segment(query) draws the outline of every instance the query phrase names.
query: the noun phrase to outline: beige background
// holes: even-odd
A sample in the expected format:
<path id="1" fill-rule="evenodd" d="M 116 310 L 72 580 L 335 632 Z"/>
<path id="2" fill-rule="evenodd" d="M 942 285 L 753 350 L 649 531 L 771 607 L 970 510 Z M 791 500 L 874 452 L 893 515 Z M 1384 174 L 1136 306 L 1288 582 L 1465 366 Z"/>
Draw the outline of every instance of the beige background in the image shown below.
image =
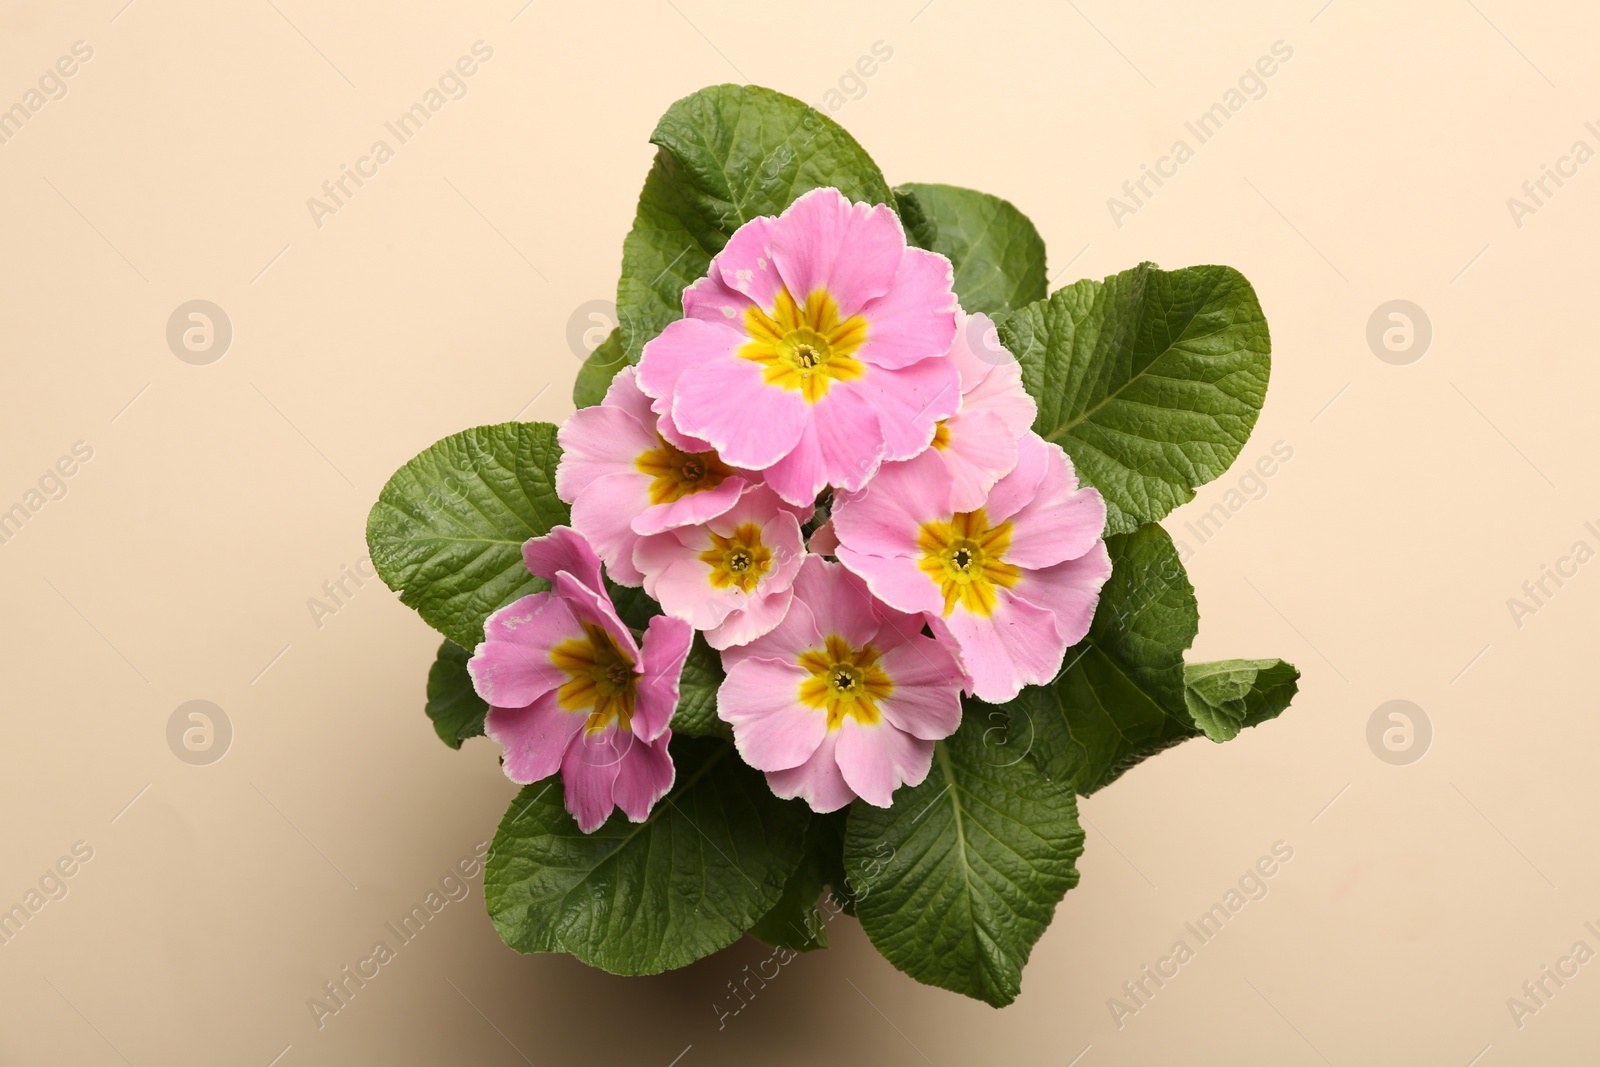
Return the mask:
<path id="1" fill-rule="evenodd" d="M 1505 1002 L 1600 922 L 1594 662 L 1600 564 L 1587 565 L 1519 628 L 1506 602 L 1597 525 L 1594 324 L 1600 162 L 1583 168 L 1518 227 L 1505 203 L 1600 120 L 1593 5 L 1469 0 L 1126 5 L 898 1 L 768 8 L 722 2 L 396 4 L 100 0 L 0 4 L 0 107 L 15 102 L 80 39 L 95 54 L 1 151 L 1 509 L 82 440 L 94 455 L 0 552 L 5 728 L 0 767 L 0 908 L 16 903 L 80 840 L 94 856 L 0 953 L 0 1060 L 7 1064 L 907 1064 L 1580 1064 L 1595 1055 L 1600 963 L 1587 966 L 1519 1029 Z M 656 118 L 672 100 L 709 82 L 753 80 L 817 103 L 878 40 L 894 53 L 836 113 L 895 181 L 949 181 L 1008 196 L 1039 224 L 1059 283 L 1136 264 L 1232 263 L 1254 281 L 1273 327 L 1275 371 L 1265 413 L 1236 470 L 1167 522 L 1188 548 L 1204 615 L 1196 656 L 1285 655 L 1305 671 L 1293 711 L 1223 747 L 1197 740 L 1149 762 L 1088 802 L 1083 879 L 1034 953 L 1018 1003 L 1002 1012 L 911 982 L 875 955 L 851 919 L 834 924 L 836 949 L 796 960 L 737 1015 L 727 987 L 767 953 L 749 942 L 668 977 L 627 981 L 503 948 L 482 911 L 481 880 L 319 1031 L 305 1003 L 493 829 L 512 792 L 485 741 L 451 753 L 421 716 L 423 678 L 437 637 L 373 582 L 317 626 L 306 601 L 364 557 L 363 517 L 389 472 L 436 438 L 476 423 L 565 417 L 577 361 L 565 340 L 575 308 L 611 297 Z M 1120 1030 L 1106 1005 L 1278 840 L 1295 853 L 1254 902 Z M 305 205 L 479 39 L 495 51 L 454 100 L 319 229 Z M 1105 203 L 1280 40 L 1294 56 L 1149 202 L 1115 226 Z M 235 335 L 221 361 L 198 367 L 174 358 L 163 333 L 174 308 L 197 297 L 224 307 Z M 1425 759 L 1394 767 L 1369 750 L 1365 726 L 1377 705 L 1400 697 L 1424 708 L 1435 734 Z M 224 760 L 191 767 L 168 750 L 166 721 L 191 698 L 219 704 L 235 730 Z M 1382 363 L 1364 338 L 1369 314 L 1397 297 L 1425 308 L 1435 338 L 1418 363 Z M 1185 530 L 1279 440 L 1294 456 L 1203 547 Z"/>

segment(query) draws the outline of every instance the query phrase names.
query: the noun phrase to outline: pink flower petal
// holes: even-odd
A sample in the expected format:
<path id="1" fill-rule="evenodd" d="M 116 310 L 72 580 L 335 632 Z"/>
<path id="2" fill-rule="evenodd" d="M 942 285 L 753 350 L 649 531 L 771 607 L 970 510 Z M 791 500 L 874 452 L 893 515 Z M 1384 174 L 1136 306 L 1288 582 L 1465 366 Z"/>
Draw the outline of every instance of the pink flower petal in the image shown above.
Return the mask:
<path id="1" fill-rule="evenodd" d="M 1047 472 L 1049 465 L 1049 446 L 1035 433 L 1028 431 L 1017 441 L 1018 459 L 1014 468 L 997 482 L 990 492 L 985 505 L 985 511 L 991 525 L 1008 520 L 1034 497 Z"/>
<path id="2" fill-rule="evenodd" d="M 879 663 L 895 685 L 890 695 L 879 703 L 884 719 L 891 725 L 914 737 L 931 741 L 948 737 L 958 729 L 962 715 L 960 694 L 965 682 L 963 671 L 949 650 L 935 641 L 919 634 L 885 652 Z"/>
<path id="3" fill-rule="evenodd" d="M 836 757 L 846 784 L 865 801 L 879 807 L 890 807 L 894 790 L 902 785 L 918 785 L 925 779 L 930 768 L 933 754 L 933 743 L 915 738 L 884 721 L 871 725 L 864 725 L 848 715 L 839 727 Z"/>
<path id="4" fill-rule="evenodd" d="M 653 429 L 656 417 L 651 405 L 651 398 L 640 389 L 637 380 L 637 368 L 631 365 L 621 368 L 613 378 L 602 401 L 602 406 L 619 408 L 635 418 L 647 432 Z"/>
<path id="5" fill-rule="evenodd" d="M 611 795 L 615 803 L 633 824 L 643 822 L 656 803 L 670 791 L 675 779 L 675 768 L 668 749 L 671 736 L 670 731 L 651 743 L 635 743 L 618 763 Z"/>
<path id="6" fill-rule="evenodd" d="M 641 474 L 617 473 L 596 479 L 584 486 L 572 507 L 572 522 L 603 559 L 612 579 L 622 585 L 637 587 L 642 583 L 642 575 L 633 564 L 633 554 L 640 535 L 630 525 L 630 518 L 648 509 L 648 478 Z"/>
<path id="7" fill-rule="evenodd" d="M 875 408 L 885 442 L 885 458 L 892 461 L 909 459 L 926 449 L 932 440 L 938 422 L 954 415 L 960 407 L 959 377 L 953 363 L 942 357 L 934 357 L 894 370 L 872 369 L 858 382 L 850 383 L 852 389 L 864 395 Z"/>
<path id="8" fill-rule="evenodd" d="M 1069 647 L 1082 640 L 1090 628 L 1103 586 L 1110 576 L 1112 569 L 1105 543 L 1101 541 L 1080 557 L 1044 569 L 1025 571 L 1014 591 L 1019 597 L 1054 614 L 1056 629 L 1060 638 Z"/>
<path id="9" fill-rule="evenodd" d="M 711 566 L 684 550 L 674 537 L 675 530 L 665 534 L 642 540 L 636 550 L 635 560 L 646 576 L 646 591 L 658 601 L 666 613 L 687 622 L 695 629 L 706 631 L 719 627 L 729 615 L 743 605 L 745 595 L 734 587 L 718 589 L 710 583 Z"/>
<path id="10" fill-rule="evenodd" d="M 529 539 L 523 546 L 522 553 L 525 565 L 532 574 L 553 581 L 558 572 L 566 571 L 591 590 L 603 589 L 600 560 L 586 539 L 572 527 L 555 526 L 545 535 Z"/>
<path id="11" fill-rule="evenodd" d="M 886 465 L 863 491 L 845 496 L 836 504 L 832 519 L 842 550 L 884 556 L 915 554 L 918 531 L 925 522 L 949 518 L 954 513 L 951 504 L 952 482 L 951 475 L 935 451 L 930 450 L 910 461 Z"/>
<path id="12" fill-rule="evenodd" d="M 620 619 L 610 598 L 602 584 L 599 591 L 581 583 L 566 570 L 556 573 L 553 589 L 556 594 L 568 600 L 578 618 L 599 626 L 606 631 L 618 647 L 632 658 L 637 672 L 641 656 L 639 648 L 631 631 Z"/>
<path id="13" fill-rule="evenodd" d="M 641 646 L 644 671 L 637 684 L 631 730 L 643 740 L 652 742 L 666 732 L 679 701 L 681 673 L 693 639 L 693 630 L 686 622 L 663 615 L 650 618 Z"/>
<path id="14" fill-rule="evenodd" d="M 736 355 L 729 349 L 685 370 L 676 382 L 671 417 L 680 432 L 709 441 L 726 463 L 757 471 L 772 466 L 796 445 L 810 418 L 807 404 L 800 393 L 765 383 L 761 365 Z"/>
<path id="15" fill-rule="evenodd" d="M 991 320 L 981 313 L 972 315 L 964 325 L 958 324 L 957 340 L 951 351 L 951 357 L 962 373 L 963 411 L 989 411 L 1003 417 L 1015 436 L 1020 436 L 1032 425 L 1037 413 L 1037 404 L 1024 388 L 1021 366 L 1014 356 L 1000 345 Z M 983 346 L 979 356 L 971 347 L 975 341 Z"/>
<path id="16" fill-rule="evenodd" d="M 869 324 L 867 338 L 857 355 L 861 359 L 880 368 L 901 368 L 929 357 L 946 355 L 955 339 L 957 299 L 953 291 L 953 266 L 943 255 L 909 247 L 899 263 L 893 279 L 885 293 L 861 309 Z"/>
<path id="17" fill-rule="evenodd" d="M 767 780 L 775 795 L 783 799 L 803 798 L 815 812 L 823 813 L 837 810 L 849 804 L 857 796 L 846 782 L 836 761 L 836 750 L 840 731 L 828 731 L 813 755 L 802 764 L 792 769 L 767 772 Z"/>
<path id="18" fill-rule="evenodd" d="M 732 646 L 722 651 L 722 661 L 725 669 L 731 670 L 734 665 L 747 659 L 758 658 L 770 658 L 795 663 L 801 653 L 809 649 L 822 647 L 824 636 L 815 624 L 810 608 L 797 598 L 792 599 L 782 621 L 770 631 L 747 644 Z"/>
<path id="19" fill-rule="evenodd" d="M 524 707 L 491 707 L 485 719 L 485 734 L 503 747 L 503 772 L 515 783 L 526 784 L 546 778 L 558 770 L 573 736 L 583 727 L 586 716 L 580 713 L 570 713 L 560 708 L 556 692 L 549 690 Z"/>
<path id="20" fill-rule="evenodd" d="M 748 598 L 745 606 L 728 614 L 721 624 L 705 631 L 705 637 L 708 644 L 719 651 L 745 644 L 769 632 L 781 622 L 789 609 L 792 599 L 792 589 L 784 588 L 772 592 Z"/>
<path id="21" fill-rule="evenodd" d="M 556 470 L 556 494 L 567 503 L 575 501 L 589 484 L 598 479 L 621 472 L 644 478 L 635 464 L 639 456 L 659 444 L 655 432 L 647 427 L 654 425 L 655 416 L 645 409 L 649 422 L 644 424 L 620 406 L 602 404 L 581 409 L 573 413 L 557 432 L 562 454 Z"/>
<path id="22" fill-rule="evenodd" d="M 584 636 L 581 623 L 566 602 L 548 592 L 528 595 L 490 615 L 485 624 L 485 640 L 478 645 L 467 667 L 477 694 L 491 705 L 512 708 L 525 707 L 566 680 L 565 675 L 549 661 L 550 650 L 563 641 Z"/>
<path id="23" fill-rule="evenodd" d="M 799 767 L 813 755 L 828 732 L 826 714 L 822 710 L 810 708 L 798 702 L 799 687 L 811 674 L 795 662 L 772 659 L 747 659 L 732 666 L 717 693 L 718 716 L 733 727 L 736 746 L 746 763 L 765 772 Z"/>
<path id="24" fill-rule="evenodd" d="M 765 309 L 773 308 L 778 291 L 783 288 L 783 281 L 770 250 L 776 220 L 762 215 L 739 228 L 713 260 L 712 276 L 718 276 L 727 288 L 742 295 L 751 303 Z"/>
<path id="25" fill-rule="evenodd" d="M 1024 685 L 1046 683 L 1060 670 L 1067 644 L 1058 633 L 1052 613 L 1013 594 L 1010 590 L 998 588 L 996 610 L 988 617 L 976 616 L 959 607 L 940 621 L 960 645 L 963 662 L 975 695 L 990 703 L 1001 703 L 1013 699 Z"/>
<path id="26" fill-rule="evenodd" d="M 714 260 L 709 274 L 699 279 L 684 289 L 682 299 L 685 317 L 742 328 L 747 310 L 756 304 L 742 293 L 727 285 L 720 274 Z M 735 234 L 734 240 L 739 239 L 740 229 Z"/>
<path id="27" fill-rule="evenodd" d="M 614 789 L 622 763 L 634 746 L 644 746 L 630 733 L 619 730 L 613 725 L 596 734 L 578 733 L 562 759 L 561 768 L 565 805 L 583 833 L 589 833 L 600 827 L 615 808 Z"/>
<path id="28" fill-rule="evenodd" d="M 1056 446 L 1045 444 L 1046 470 L 1034 497 L 1010 516 L 1013 537 L 1005 553 L 1006 562 L 1028 569 L 1042 568 L 1081 556 L 1100 541 L 1105 528 L 1106 506 L 1098 491 L 1091 488 L 1080 488 L 1065 452 Z"/>
<path id="29" fill-rule="evenodd" d="M 989 492 L 998 480 L 1013 469 L 1017 462 L 1017 438 L 1003 418 L 993 412 L 964 410 L 945 422 L 950 439 L 940 453 L 952 477 L 952 508 L 958 512 L 971 512 L 985 505 Z"/>
<path id="30" fill-rule="evenodd" d="M 841 318 L 853 316 L 869 301 L 884 295 L 893 283 L 907 245 L 899 219 L 888 206 L 853 203 L 833 188 L 818 188 L 801 196 L 773 222 L 767 242 L 783 281 L 797 301 L 803 302 L 814 290 L 827 290 L 838 305 Z"/>
<path id="31" fill-rule="evenodd" d="M 858 649 L 876 638 L 889 608 L 875 603 L 865 583 L 838 563 L 831 563 L 816 556 L 808 556 L 794 582 L 795 596 L 807 605 L 819 636 L 839 636 Z M 822 647 L 820 642 L 806 647 Z"/>
<path id="32" fill-rule="evenodd" d="M 938 614 L 943 609 L 943 597 L 939 586 L 926 574 L 920 570 L 913 559 L 906 555 L 882 557 L 857 552 L 847 544 L 841 544 L 837 554 L 838 560 L 865 581 L 873 596 L 901 612 Z"/>
<path id="33" fill-rule="evenodd" d="M 675 528 L 703 523 L 724 513 L 737 502 L 750 483 L 739 477 L 728 477 L 715 487 L 690 494 L 676 501 L 650 506 L 646 495 L 646 506 L 642 509 L 624 513 L 622 518 L 626 521 L 631 514 L 631 529 L 636 534 L 649 535 Z"/>
<path id="34" fill-rule="evenodd" d="M 831 518 L 815 529 L 808 540 L 808 550 L 812 553 L 820 555 L 833 555 L 838 546 L 838 541 Z"/>
<path id="35" fill-rule="evenodd" d="M 671 415 L 673 399 L 679 381 L 685 372 L 719 356 L 730 356 L 747 340 L 741 326 L 690 318 L 673 321 L 658 335 L 646 343 L 637 370 L 637 381 L 640 389 L 653 399 L 652 407 L 659 417 L 655 429 L 672 444 L 687 451 L 704 451 L 711 447 L 706 441 L 680 428 Z"/>
<path id="36" fill-rule="evenodd" d="M 787 501 L 797 506 L 814 502 L 822 487 L 827 484 L 827 471 L 815 424 L 808 419 L 799 438 L 789 452 L 763 472 L 766 484 Z"/>

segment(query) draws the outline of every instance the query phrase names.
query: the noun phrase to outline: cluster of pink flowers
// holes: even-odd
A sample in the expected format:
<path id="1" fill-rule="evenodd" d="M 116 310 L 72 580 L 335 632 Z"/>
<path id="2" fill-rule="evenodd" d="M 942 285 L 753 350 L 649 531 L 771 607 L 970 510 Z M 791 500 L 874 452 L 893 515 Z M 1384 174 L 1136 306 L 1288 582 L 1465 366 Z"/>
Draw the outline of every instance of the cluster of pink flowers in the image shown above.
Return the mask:
<path id="1" fill-rule="evenodd" d="M 1016 362 L 993 342 L 992 322 L 959 309 L 948 259 L 907 245 L 899 219 L 888 207 L 853 203 L 831 188 L 803 195 L 782 214 L 744 224 L 683 297 L 684 315 L 646 345 L 639 365 L 617 374 L 602 404 L 577 411 L 561 429 L 557 493 L 572 506 L 572 524 L 528 543 L 527 565 L 553 585 L 494 614 L 469 669 L 490 710 L 486 732 L 505 747 L 505 773 L 527 783 L 561 770 L 568 808 L 588 832 L 618 807 L 638 822 L 673 784 L 669 724 L 693 630 L 721 652 L 727 675 L 716 702 L 742 756 L 782 798 L 803 797 L 815 811 L 834 811 L 856 798 L 887 807 L 896 788 L 925 780 L 936 742 L 959 727 L 962 692 L 999 703 L 1059 672 L 1066 650 L 1085 635 L 1111 567 L 1102 538 L 1106 508 L 1097 490 L 1079 486 L 1066 452 L 1030 430 L 1036 411 Z M 601 560 L 613 582 L 642 588 L 662 606 L 640 642 L 618 618 L 599 575 Z"/>

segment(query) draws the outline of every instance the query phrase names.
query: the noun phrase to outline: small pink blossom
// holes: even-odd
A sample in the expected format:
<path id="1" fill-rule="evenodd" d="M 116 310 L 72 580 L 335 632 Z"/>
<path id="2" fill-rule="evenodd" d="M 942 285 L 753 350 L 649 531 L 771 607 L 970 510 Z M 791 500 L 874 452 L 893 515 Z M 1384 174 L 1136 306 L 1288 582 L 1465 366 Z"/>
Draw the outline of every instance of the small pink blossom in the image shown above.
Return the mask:
<path id="1" fill-rule="evenodd" d="M 747 642 L 775 628 L 790 605 L 792 584 L 804 554 L 800 523 L 793 509 L 767 487 L 757 485 L 728 510 L 700 525 L 679 527 L 639 541 L 633 563 L 642 575 L 646 592 L 659 601 L 664 611 L 703 631 L 708 643 L 719 650 Z"/>
<path id="2" fill-rule="evenodd" d="M 733 726 L 737 749 L 748 764 L 765 772 L 774 794 L 786 798 L 803 797 L 816 812 L 834 811 L 859 796 L 875 806 L 888 807 L 898 786 L 921 784 L 929 771 L 935 741 L 951 735 L 960 723 L 962 672 L 951 651 L 921 633 L 922 619 L 892 610 L 874 600 L 860 581 L 839 565 L 809 555 L 795 578 L 793 601 L 784 620 L 768 634 L 723 655 L 728 674 L 718 693 L 718 715 Z"/>
<path id="3" fill-rule="evenodd" d="M 585 834 L 596 829 L 619 807 L 632 822 L 640 822 L 672 786 L 675 772 L 668 750 L 671 718 L 677 705 L 680 675 L 693 635 L 688 623 L 665 616 L 652 617 L 641 646 L 618 616 L 602 581 L 600 560 L 581 536 L 568 527 L 555 527 L 548 535 L 528 540 L 523 551 L 527 570 L 552 582 L 551 591 L 527 595 L 490 616 L 468 668 L 475 690 L 490 706 L 484 730 L 503 747 L 504 771 L 511 780 L 525 785 L 561 771 L 566 807 Z"/>
<path id="4" fill-rule="evenodd" d="M 730 509 L 753 479 L 727 465 L 704 442 L 668 441 L 657 430 L 657 417 L 635 380 L 635 368 L 627 367 L 614 378 L 601 404 L 577 410 L 561 427 L 557 436 L 563 452 L 556 471 L 557 496 L 572 505 L 572 524 L 595 548 L 614 581 L 636 587 L 643 581 L 632 560 L 638 539 L 677 527 L 703 522 Z"/>
<path id="5" fill-rule="evenodd" d="M 673 433 L 710 443 L 730 465 L 764 472 L 767 483 L 793 505 L 809 505 L 825 485 L 859 490 L 883 461 L 911 458 L 929 446 L 937 421 L 954 415 L 959 405 L 959 373 L 946 355 L 955 336 L 955 303 L 950 262 L 938 254 L 908 247 L 899 219 L 886 205 L 853 204 L 835 189 L 822 187 L 803 195 L 778 217 L 759 217 L 738 228 L 704 277 L 683 292 L 684 316 L 645 345 L 638 382 Z"/>
<path id="6" fill-rule="evenodd" d="M 840 562 L 862 577 L 875 597 L 902 611 L 924 614 L 934 635 L 956 643 L 973 693 L 989 703 L 1013 699 L 1024 685 L 1046 683 L 1059 671 L 1066 649 L 1085 636 L 1111 567 L 1102 537 L 1106 506 L 1096 489 L 1080 488 L 1065 451 L 1029 432 L 1018 442 L 1018 460 L 1012 471 L 997 481 L 980 508 L 961 510 L 955 504 L 956 482 L 935 450 L 904 463 L 887 465 L 862 493 L 843 496 L 832 512 Z"/>

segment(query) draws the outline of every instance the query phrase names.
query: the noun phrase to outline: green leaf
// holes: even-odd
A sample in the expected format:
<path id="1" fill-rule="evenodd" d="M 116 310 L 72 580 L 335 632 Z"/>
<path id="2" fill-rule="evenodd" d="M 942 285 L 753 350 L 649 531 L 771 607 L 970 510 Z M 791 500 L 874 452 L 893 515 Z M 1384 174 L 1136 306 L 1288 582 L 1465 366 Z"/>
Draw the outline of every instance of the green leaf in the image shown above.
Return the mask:
<path id="1" fill-rule="evenodd" d="M 1010 717 L 1013 736 L 1031 738 L 1031 754 L 1049 775 L 1084 796 L 1104 786 L 1136 762 L 1199 733 L 1186 708 L 1183 654 L 1196 636 L 1199 616 L 1194 594 L 1170 537 L 1156 524 L 1106 539 L 1114 566 L 1086 638 L 1066 653 L 1064 669 L 1050 685 L 1028 687 L 1004 707 Z"/>
<path id="2" fill-rule="evenodd" d="M 651 618 L 662 613 L 660 605 L 641 588 L 623 586 L 606 577 L 604 583 L 620 618 L 627 626 L 641 634 L 647 627 Z"/>
<path id="3" fill-rule="evenodd" d="M 725 677 L 720 654 L 706 643 L 702 634 L 696 633 L 681 676 L 679 702 L 670 725 L 675 735 L 718 737 L 731 742 L 733 738 L 732 727 L 717 716 L 717 691 Z"/>
<path id="4" fill-rule="evenodd" d="M 1045 245 L 1033 223 L 1009 201 L 984 193 L 949 185 L 912 183 L 896 187 L 896 197 L 909 197 L 921 215 L 914 226 L 911 218 L 905 218 L 908 232 L 920 246 L 947 256 L 954 265 L 954 287 L 964 310 L 992 315 L 1013 310 L 1046 297 L 1047 286 Z"/>
<path id="5" fill-rule="evenodd" d="M 614 328 L 604 341 L 593 350 L 581 365 L 574 384 L 573 399 L 575 407 L 581 408 L 598 404 L 602 401 L 614 377 L 628 362 L 622 347 L 620 328 Z"/>
<path id="6" fill-rule="evenodd" d="M 1190 715 L 1211 740 L 1221 742 L 1231 740 L 1242 730 L 1276 717 L 1288 706 L 1297 691 L 1299 669 L 1279 659 L 1233 659 L 1185 666 L 1185 699 Z"/>
<path id="7" fill-rule="evenodd" d="M 912 186 L 906 185 L 894 189 L 895 205 L 905 230 L 908 244 L 931 251 L 938 240 L 937 226 L 923 209 Z"/>
<path id="8" fill-rule="evenodd" d="M 826 909 L 818 903 L 824 891 L 831 886 L 843 887 L 842 855 L 844 830 L 848 813 L 847 809 L 831 813 L 812 815 L 806 831 L 804 855 L 799 866 L 789 879 L 777 904 L 750 929 L 749 934 L 769 945 L 802 952 L 829 947 L 826 925 L 837 912 L 833 909 Z M 834 896 L 842 899 L 842 892 L 836 891 Z"/>
<path id="9" fill-rule="evenodd" d="M 845 866 L 857 894 L 856 913 L 873 944 L 890 962 L 917 980 L 1002 1006 L 1014 1000 L 1020 991 L 1021 970 L 1064 894 L 1079 881 L 1075 861 L 1084 848 L 1074 795 L 1063 783 L 1049 781 L 1034 763 L 985 744 L 988 723 L 980 716 L 968 716 L 954 736 L 937 744 L 932 768 L 922 785 L 897 791 L 892 808 L 878 809 L 858 800 L 851 808 L 845 847 Z"/>
<path id="10" fill-rule="evenodd" d="M 484 735 L 484 721 L 489 707 L 475 691 L 466 666 L 472 653 L 448 639 L 441 644 L 428 676 L 426 712 L 441 740 L 454 749 L 459 749 L 465 739 Z"/>
<path id="11" fill-rule="evenodd" d="M 1194 488 L 1221 475 L 1239 454 L 1256 421 L 1266 393 L 1270 368 L 1269 332 L 1255 292 L 1241 274 L 1225 266 L 1199 266 L 1166 273 L 1148 263 L 1098 282 L 1084 279 L 1006 317 L 999 325 L 1000 339 L 1020 360 L 1026 387 L 1039 403 L 1034 429 L 1069 452 L 1080 477 L 1100 490 L 1108 502 L 1107 532 L 1124 533 L 1160 518 L 1194 497 Z"/>
<path id="12" fill-rule="evenodd" d="M 758 86 L 722 85 L 705 88 L 672 104 L 650 138 L 660 148 L 640 196 L 633 228 L 625 239 L 617 302 L 622 344 L 630 361 L 637 363 L 644 344 L 682 314 L 681 290 L 706 273 L 710 262 L 739 226 L 759 216 L 779 213 L 805 191 L 831 185 L 854 201 L 894 204 L 893 196 L 872 159 L 841 126 L 796 99 Z"/>
<path id="13" fill-rule="evenodd" d="M 554 473 L 559 454 L 555 427 L 545 423 L 506 423 L 470 429 L 436 442 L 397 471 L 386 484 L 368 517 L 367 538 L 373 564 L 386 584 L 429 623 L 462 648 L 474 648 L 483 637 L 483 622 L 492 612 L 526 594 L 547 588 L 547 583 L 530 575 L 522 563 L 522 543 L 569 521 L 569 510 L 555 494 Z"/>
<path id="14" fill-rule="evenodd" d="M 564 809 L 559 778 L 524 787 L 498 828 L 487 863 L 485 894 L 489 913 L 504 942 L 520 952 L 567 951 L 585 963 L 619 974 L 648 974 L 682 966 L 733 943 L 778 902 L 788 878 L 800 862 L 808 813 L 803 803 L 776 799 L 760 773 L 741 763 L 730 744 L 684 737 L 672 743 L 677 783 L 642 823 L 633 824 L 619 811 L 593 833 L 584 835 Z"/>

